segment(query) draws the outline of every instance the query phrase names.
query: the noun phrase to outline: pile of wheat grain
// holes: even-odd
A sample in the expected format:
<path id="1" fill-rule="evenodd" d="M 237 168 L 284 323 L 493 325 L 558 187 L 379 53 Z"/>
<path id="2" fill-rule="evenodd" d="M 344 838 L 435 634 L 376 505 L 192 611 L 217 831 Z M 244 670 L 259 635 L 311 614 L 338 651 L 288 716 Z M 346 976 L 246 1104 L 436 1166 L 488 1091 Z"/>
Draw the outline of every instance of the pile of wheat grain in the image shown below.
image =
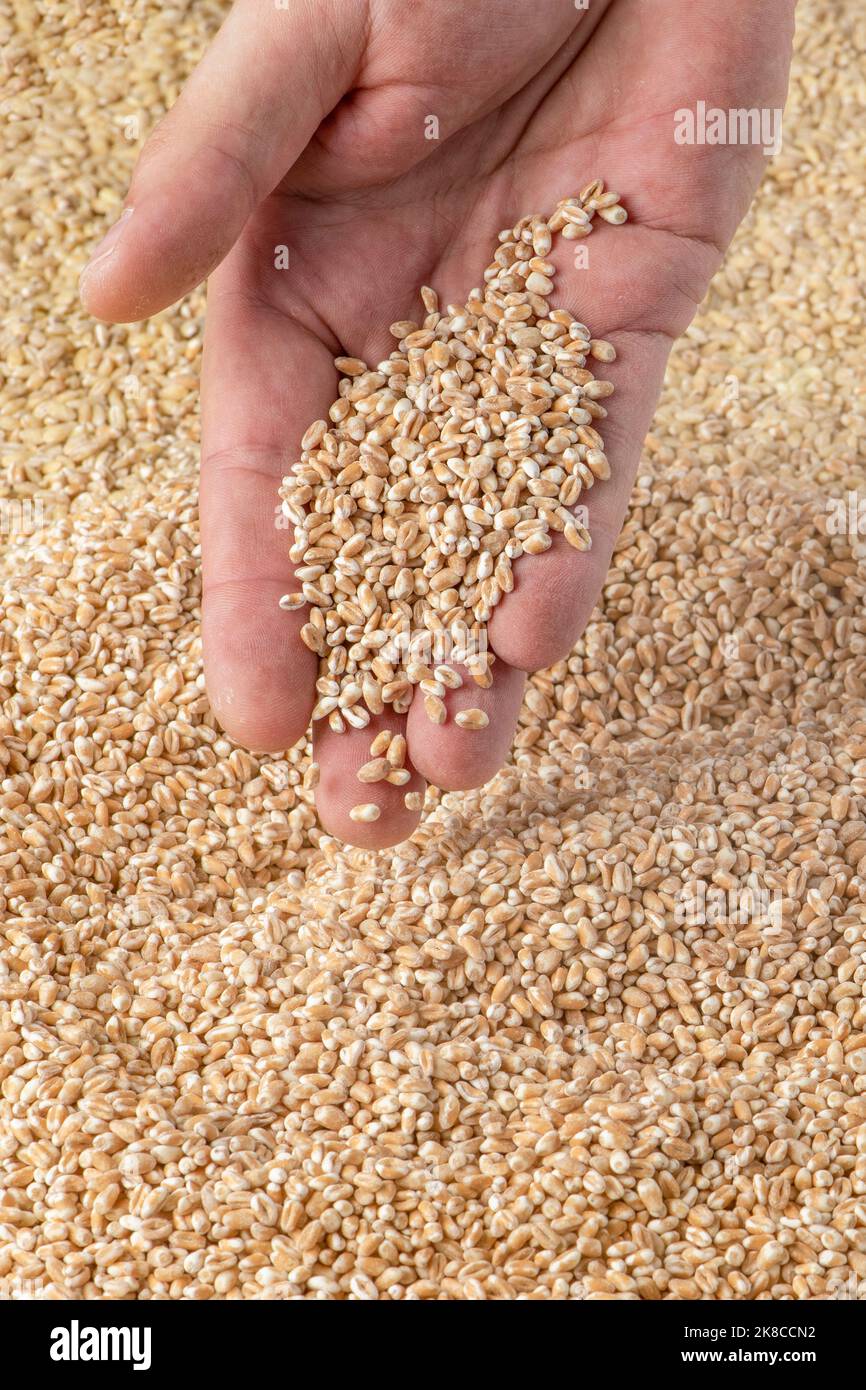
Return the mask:
<path id="1" fill-rule="evenodd" d="M 866 246 L 857 127 L 866 26 L 854 1 L 804 4 L 785 145 L 698 321 L 677 349 L 624 532 L 594 621 L 569 660 L 531 679 L 511 764 L 482 791 L 440 797 L 411 841 L 379 855 L 345 849 L 319 831 L 303 781 L 309 753 L 254 758 L 220 735 L 201 680 L 195 490 L 201 295 L 144 326 L 100 328 L 77 309 L 76 278 L 86 250 L 119 200 L 138 137 L 173 98 L 213 28 L 218 9 L 147 2 L 122 23 L 105 2 L 74 13 L 0 4 L 0 40 L 7 58 L 0 192 L 4 353 L 0 391 L 6 541 L 0 585 L 0 1293 L 11 1297 L 549 1298 L 732 1299 L 857 1296 L 866 1280 L 866 618 L 866 574 L 857 536 L 828 524 L 827 499 L 864 486 L 861 294 Z"/>

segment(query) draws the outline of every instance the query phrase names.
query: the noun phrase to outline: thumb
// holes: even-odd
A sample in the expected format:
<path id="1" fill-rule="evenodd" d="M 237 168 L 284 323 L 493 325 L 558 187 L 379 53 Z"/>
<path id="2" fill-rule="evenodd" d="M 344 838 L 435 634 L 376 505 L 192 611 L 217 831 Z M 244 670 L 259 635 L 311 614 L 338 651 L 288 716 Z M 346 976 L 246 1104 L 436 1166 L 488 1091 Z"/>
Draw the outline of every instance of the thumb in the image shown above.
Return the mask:
<path id="1" fill-rule="evenodd" d="M 166 307 L 198 285 L 225 257 L 258 204 L 280 181 L 352 81 L 364 42 L 363 7 L 350 0 L 239 0 L 212 45 L 192 75 L 174 107 L 155 130 L 141 153 L 122 215 L 94 251 L 79 283 L 83 306 L 98 318 L 118 322 L 138 321 Z"/>

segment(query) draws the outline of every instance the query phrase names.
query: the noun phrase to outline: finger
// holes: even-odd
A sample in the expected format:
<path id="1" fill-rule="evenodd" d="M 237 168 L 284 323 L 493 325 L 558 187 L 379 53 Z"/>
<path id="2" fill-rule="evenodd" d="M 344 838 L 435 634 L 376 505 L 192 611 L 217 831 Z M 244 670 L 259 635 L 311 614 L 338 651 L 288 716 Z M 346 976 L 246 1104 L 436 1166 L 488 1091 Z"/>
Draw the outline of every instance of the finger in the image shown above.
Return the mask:
<path id="1" fill-rule="evenodd" d="M 234 8 L 173 108 L 150 137 L 138 162 L 123 214 L 94 252 L 81 278 L 81 297 L 89 313 L 116 322 L 140 320 L 169 305 L 202 281 L 224 258 L 259 202 L 275 187 L 309 141 L 323 117 L 340 99 L 360 57 L 363 34 L 356 7 L 325 0 L 298 0 L 286 6 L 242 0 Z"/>
<path id="2" fill-rule="evenodd" d="M 293 322 L 241 290 L 240 248 L 214 278 L 209 299 L 203 382 L 203 438 L 200 500 L 203 572 L 203 639 L 206 682 L 212 706 L 225 730 L 243 746 L 278 751 L 294 744 L 306 731 L 312 710 L 318 661 L 298 637 L 309 610 L 287 612 L 278 607 L 281 595 L 300 589 L 290 560 L 291 530 L 283 529 L 278 492 L 280 480 L 299 453 L 299 437 L 333 397 L 335 376 L 329 350 Z"/>
<path id="3" fill-rule="evenodd" d="M 542 670 L 567 656 L 586 626 L 603 585 L 624 520 L 645 437 L 661 387 L 671 341 L 662 334 L 628 333 L 611 334 L 609 339 L 621 354 L 616 362 L 604 365 L 603 376 L 615 385 L 608 418 L 594 422 L 601 432 L 610 468 L 610 478 L 597 483 L 578 499 L 592 543 L 590 551 L 575 550 L 560 533 L 553 533 L 551 549 L 537 556 L 522 556 L 514 565 L 514 589 L 495 607 L 487 629 L 493 651 L 506 662 L 524 671 Z"/>
<path id="4" fill-rule="evenodd" d="M 592 422 L 602 439 L 610 470 L 609 479 L 597 481 L 577 499 L 593 544 L 589 551 L 575 550 L 562 535 L 554 532 L 550 549 L 539 556 L 523 556 L 514 567 L 514 590 L 505 596 L 492 614 L 488 633 L 495 653 L 525 671 L 544 669 L 567 655 L 586 626 L 602 586 L 624 520 L 645 437 L 657 403 L 673 338 L 689 324 L 720 255 L 713 246 L 646 228 L 639 218 L 614 227 L 597 218 L 589 238 L 572 242 L 555 236 L 549 258 L 556 269 L 552 305 L 568 310 L 589 329 L 590 338 L 607 340 L 616 351 L 616 361 L 606 362 L 589 357 L 586 364 L 596 378 L 613 384 L 614 394 L 591 406 L 599 415 Z M 564 196 L 582 179 L 563 169 L 554 184 L 556 197 Z M 539 183 L 535 193 L 540 205 L 551 199 Z M 615 184 L 623 195 L 628 184 Z M 591 178 L 589 167 L 580 172 Z"/>
<path id="5" fill-rule="evenodd" d="M 378 849 L 399 843 L 411 835 L 419 822 L 421 810 L 407 807 L 405 797 L 423 797 L 425 782 L 407 754 L 401 763 L 410 773 L 408 780 L 398 786 L 382 780 L 371 782 L 361 781 L 357 775 L 360 768 L 371 761 L 371 744 L 384 730 L 406 739 L 406 718 L 387 708 L 383 714 L 372 718 L 368 726 L 362 730 L 349 729 L 341 733 L 335 732 L 324 719 L 314 724 L 314 755 L 320 766 L 320 779 L 316 794 L 317 810 L 323 829 L 343 841 L 363 848 Z M 360 806 L 375 806 L 380 814 L 370 821 L 353 819 L 351 809 Z"/>
<path id="6" fill-rule="evenodd" d="M 597 81 L 581 89 L 584 124 L 604 130 L 603 168 L 592 138 L 576 143 L 582 166 L 577 177 L 573 150 L 556 171 L 546 164 L 528 181 L 528 205 L 548 206 L 551 187 L 562 197 L 598 173 L 623 195 L 631 220 L 621 228 L 598 227 L 586 242 L 555 241 L 551 257 L 560 272 L 553 302 L 571 309 L 595 337 L 611 340 L 620 359 L 599 373 L 615 385 L 608 418 L 597 421 L 612 474 L 578 501 L 588 512 L 592 551 L 576 552 L 558 535 L 542 557 L 523 557 L 515 567 L 515 586 L 493 613 L 488 632 L 495 652 L 526 671 L 544 668 L 565 656 L 586 625 L 604 579 L 625 513 L 643 442 L 658 397 L 671 342 L 689 324 L 752 193 L 764 156 L 760 149 L 676 144 L 673 134 L 674 107 L 687 107 L 710 89 L 722 105 L 763 108 L 782 104 L 790 54 L 791 0 L 773 0 L 759 13 L 744 0 L 735 0 L 738 22 L 714 27 L 710 0 L 669 6 L 660 24 L 640 22 L 641 5 L 610 7 L 579 64 L 592 61 L 596 78 L 638 64 L 648 77 L 641 104 L 650 115 L 644 120 L 640 167 L 636 169 L 634 122 L 620 110 L 614 81 Z M 548 149 L 575 93 L 569 76 L 527 129 L 526 147 Z"/>
<path id="7" fill-rule="evenodd" d="M 443 723 L 432 722 L 425 706 L 425 694 L 420 688 L 416 690 L 408 716 L 407 735 L 413 764 L 431 783 L 444 790 L 459 790 L 480 786 L 496 774 L 508 756 L 518 718 L 526 677 L 503 660 L 496 660 L 491 668 L 492 682 L 486 689 L 477 685 L 465 667 L 457 664 L 453 667 L 464 683 L 457 689 L 445 689 L 440 697 L 447 713 Z M 481 728 L 463 727 L 457 718 L 459 713 L 478 710 L 488 721 Z"/>

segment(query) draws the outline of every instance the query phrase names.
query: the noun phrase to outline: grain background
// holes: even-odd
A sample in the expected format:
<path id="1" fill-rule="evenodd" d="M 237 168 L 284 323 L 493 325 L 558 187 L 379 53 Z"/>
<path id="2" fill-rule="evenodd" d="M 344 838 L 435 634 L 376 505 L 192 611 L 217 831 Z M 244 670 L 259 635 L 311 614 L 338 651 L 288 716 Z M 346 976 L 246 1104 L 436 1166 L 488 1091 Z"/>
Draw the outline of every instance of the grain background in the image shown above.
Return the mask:
<path id="1" fill-rule="evenodd" d="M 736 1299 L 858 1297 L 866 1282 L 866 662 L 863 541 L 827 531 L 827 501 L 864 488 L 866 224 L 862 164 L 866 19 L 857 0 L 803 2 L 784 143 L 695 324 L 677 346 L 601 606 L 571 659 L 532 679 L 511 764 L 481 791 L 443 796 L 411 842 L 377 855 L 348 850 L 319 833 L 302 779 L 308 754 L 255 758 L 219 734 L 201 678 L 196 487 L 202 293 L 141 326 L 101 327 L 77 307 L 77 277 L 95 237 L 119 206 L 140 141 L 177 94 L 221 16 L 214 4 L 2 3 L 0 487 L 5 531 L 0 577 L 0 1286 L 3 1297 Z M 715 920 L 701 906 L 751 886 L 758 906 L 743 921 Z"/>

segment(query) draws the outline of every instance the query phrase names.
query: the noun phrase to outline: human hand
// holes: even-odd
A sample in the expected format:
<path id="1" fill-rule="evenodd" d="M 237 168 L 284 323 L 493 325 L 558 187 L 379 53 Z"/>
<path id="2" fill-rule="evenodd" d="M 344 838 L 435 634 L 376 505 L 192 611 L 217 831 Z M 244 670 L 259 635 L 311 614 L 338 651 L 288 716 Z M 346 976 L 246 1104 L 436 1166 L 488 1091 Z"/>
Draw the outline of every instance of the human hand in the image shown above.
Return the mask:
<path id="1" fill-rule="evenodd" d="M 304 614 L 281 612 L 277 599 L 293 587 L 288 534 L 275 526 L 278 482 L 297 456 L 300 437 L 337 394 L 333 358 L 342 353 L 376 363 L 393 347 L 388 324 L 418 315 L 417 286 L 430 283 L 444 302 L 462 301 L 490 258 L 498 231 L 524 213 L 546 212 L 597 174 L 621 194 L 631 217 L 626 225 L 593 232 L 586 269 L 575 268 L 569 242 L 551 254 L 559 269 L 553 298 L 617 347 L 618 360 L 603 370 L 617 388 L 602 428 L 612 476 L 586 496 L 593 550 L 581 554 L 557 542 L 545 554 L 520 560 L 515 588 L 493 612 L 488 637 L 497 657 L 491 689 L 471 692 L 491 720 L 481 732 L 429 723 L 417 697 L 407 717 L 383 714 L 365 730 L 336 734 L 323 721 L 315 725 L 319 815 L 326 829 L 351 842 L 378 847 L 407 837 L 417 820 L 398 788 L 381 787 L 382 817 L 362 826 L 347 817 L 360 787 L 354 776 L 379 726 L 404 731 L 417 775 L 447 789 L 478 785 L 493 775 L 508 753 L 527 672 L 564 658 L 585 626 L 607 571 L 673 338 L 687 326 L 748 204 L 765 158 L 759 146 L 677 145 L 673 112 L 705 101 L 714 107 L 773 109 L 783 106 L 790 52 L 793 0 L 591 0 L 585 12 L 566 0 L 476 0 L 470 7 L 458 0 L 287 0 L 238 0 L 212 47 L 141 155 L 119 229 L 82 278 L 84 305 L 102 319 L 127 322 L 156 313 L 211 274 L 203 383 L 202 520 L 205 667 L 211 704 L 235 740 L 256 749 L 283 749 L 304 735 L 314 701 L 317 661 L 298 638 Z M 425 139 L 430 115 L 439 121 L 439 139 Z"/>

